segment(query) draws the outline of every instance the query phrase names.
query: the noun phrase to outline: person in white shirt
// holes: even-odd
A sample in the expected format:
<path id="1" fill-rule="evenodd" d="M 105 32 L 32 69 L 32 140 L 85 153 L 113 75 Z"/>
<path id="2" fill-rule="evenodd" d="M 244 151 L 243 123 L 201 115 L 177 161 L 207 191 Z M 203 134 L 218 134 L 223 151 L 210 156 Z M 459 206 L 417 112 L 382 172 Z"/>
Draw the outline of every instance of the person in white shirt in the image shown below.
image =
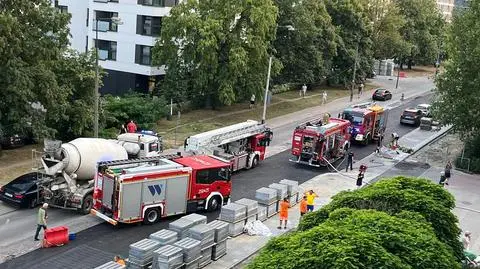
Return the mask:
<path id="1" fill-rule="evenodd" d="M 462 242 L 464 249 L 464 250 L 468 250 L 470 249 L 471 237 L 471 233 L 468 231 L 466 231 L 463 236 L 462 238 Z"/>

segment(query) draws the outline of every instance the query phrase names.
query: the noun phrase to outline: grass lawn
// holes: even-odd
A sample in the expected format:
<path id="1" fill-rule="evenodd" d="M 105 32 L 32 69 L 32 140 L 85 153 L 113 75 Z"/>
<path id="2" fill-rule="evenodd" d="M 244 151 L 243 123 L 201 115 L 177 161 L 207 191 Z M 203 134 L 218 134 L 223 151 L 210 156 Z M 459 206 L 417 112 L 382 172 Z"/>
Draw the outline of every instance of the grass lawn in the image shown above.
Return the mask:
<path id="1" fill-rule="evenodd" d="M 164 145 L 168 148 L 175 148 L 182 145 L 185 138 L 191 135 L 199 133 L 251 119 L 256 120 L 260 120 L 263 112 L 263 102 L 259 101 L 254 109 L 248 109 L 249 105 L 248 103 L 235 104 L 231 106 L 221 108 L 217 110 L 210 110 L 204 109 L 191 111 L 181 115 L 177 130 L 175 127 L 177 123 L 177 116 L 172 121 L 162 120 L 158 122 L 157 130 L 163 137 Z M 267 118 L 273 118 L 295 112 L 310 107 L 321 105 L 321 95 L 325 90 L 327 93 L 327 103 L 342 97 L 349 96 L 349 91 L 344 89 L 320 87 L 307 91 L 307 98 L 300 98 L 299 91 L 290 91 L 273 95 L 271 103 L 268 107 L 267 112 Z M 366 92 L 375 86 L 373 85 L 366 85 Z"/>
<path id="2" fill-rule="evenodd" d="M 36 145 L 28 145 L 21 148 L 8 150 L 2 150 L 2 154 L 0 157 L 0 185 L 4 185 L 13 179 L 19 176 L 28 172 L 32 171 L 32 150 L 42 151 L 43 146 L 41 143 Z"/>

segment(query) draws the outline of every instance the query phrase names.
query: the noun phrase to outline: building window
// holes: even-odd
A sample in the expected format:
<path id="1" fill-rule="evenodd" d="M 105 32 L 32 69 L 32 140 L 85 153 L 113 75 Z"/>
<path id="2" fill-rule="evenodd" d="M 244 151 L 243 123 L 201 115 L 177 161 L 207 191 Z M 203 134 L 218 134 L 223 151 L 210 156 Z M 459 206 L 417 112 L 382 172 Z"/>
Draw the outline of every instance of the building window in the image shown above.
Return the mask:
<path id="1" fill-rule="evenodd" d="M 89 8 L 87 8 L 86 21 L 86 25 L 88 28 L 89 24 Z"/>
<path id="2" fill-rule="evenodd" d="M 107 60 L 116 61 L 117 46 L 117 42 L 113 41 L 102 40 L 98 40 L 97 44 L 98 48 L 98 52 L 99 60 Z"/>
<path id="3" fill-rule="evenodd" d="M 86 36 L 86 41 L 85 45 L 86 43 L 85 47 L 85 51 L 87 54 L 88 50 L 88 44 L 89 38 L 90 37 Z"/>
<path id="4" fill-rule="evenodd" d="M 136 45 L 135 56 L 135 63 L 143 65 L 151 65 L 151 52 L 152 46 Z"/>
<path id="5" fill-rule="evenodd" d="M 111 2 L 116 3 L 118 3 L 118 0 L 94 0 L 94 2 L 107 3 Z"/>
<path id="6" fill-rule="evenodd" d="M 59 12 L 62 13 L 68 13 L 68 6 L 56 5 L 57 10 L 61 11 Z"/>
<path id="7" fill-rule="evenodd" d="M 152 6 L 161 7 L 165 7 L 165 0 L 139 0 L 136 2 L 140 5 Z"/>
<path id="8" fill-rule="evenodd" d="M 137 18 L 137 34 L 149 36 L 160 36 L 162 21 L 162 17 L 142 16 L 138 15 Z"/>
<path id="9" fill-rule="evenodd" d="M 105 32 L 109 31 L 116 32 L 118 31 L 118 26 L 116 23 L 112 23 L 111 19 L 115 17 L 119 17 L 117 12 L 115 12 L 95 11 L 95 19 L 98 20 L 98 31 Z M 93 30 L 96 30 L 97 24 L 97 22 L 94 22 Z"/>

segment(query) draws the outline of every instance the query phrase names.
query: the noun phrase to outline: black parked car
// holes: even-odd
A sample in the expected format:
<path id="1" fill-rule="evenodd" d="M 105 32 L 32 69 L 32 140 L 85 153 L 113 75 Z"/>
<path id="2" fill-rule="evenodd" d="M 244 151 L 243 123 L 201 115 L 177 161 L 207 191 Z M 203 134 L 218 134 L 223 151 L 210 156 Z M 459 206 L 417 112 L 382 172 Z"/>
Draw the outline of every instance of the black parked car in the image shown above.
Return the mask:
<path id="1" fill-rule="evenodd" d="M 379 100 L 384 101 L 392 99 L 392 93 L 389 91 L 385 89 L 376 89 L 372 96 L 372 100 Z"/>
<path id="2" fill-rule="evenodd" d="M 4 186 L 0 187 L 0 200 L 13 205 L 21 207 L 26 207 L 33 208 L 39 204 L 38 189 L 37 183 L 39 174 L 35 172 L 25 174 L 13 180 Z"/>
<path id="3" fill-rule="evenodd" d="M 33 144 L 36 142 L 30 129 L 27 129 L 24 134 L 10 132 L 8 128 L 0 126 L 0 146 L 4 149 L 9 149 L 18 148 L 23 146 L 27 144 Z"/>
<path id="4" fill-rule="evenodd" d="M 421 119 L 424 115 L 422 111 L 422 110 L 417 109 L 413 108 L 406 108 L 401 115 L 400 119 L 400 123 L 403 124 L 409 124 L 417 126 L 419 126 L 421 122 Z"/>

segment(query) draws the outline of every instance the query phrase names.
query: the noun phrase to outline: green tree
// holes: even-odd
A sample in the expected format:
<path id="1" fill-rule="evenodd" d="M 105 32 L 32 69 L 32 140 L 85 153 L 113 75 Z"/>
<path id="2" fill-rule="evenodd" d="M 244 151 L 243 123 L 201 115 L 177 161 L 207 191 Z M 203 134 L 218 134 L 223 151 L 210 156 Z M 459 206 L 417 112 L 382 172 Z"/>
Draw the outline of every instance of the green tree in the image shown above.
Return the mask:
<path id="1" fill-rule="evenodd" d="M 329 204 L 318 211 L 307 215 L 300 223 L 299 230 L 307 230 L 320 224 L 327 220 L 331 212 L 339 208 L 368 209 L 373 209 L 395 215 L 405 211 L 417 212 L 423 216 L 432 226 L 439 240 L 446 243 L 459 260 L 462 256 L 462 247 L 458 239 L 460 232 L 458 225 L 458 219 L 451 211 L 454 207 L 454 197 L 438 185 L 424 179 L 411 178 L 407 177 L 395 177 L 375 183 L 374 185 L 352 192 L 342 192 L 334 196 Z"/>
<path id="2" fill-rule="evenodd" d="M 309 230 L 279 237 L 271 240 L 260 254 L 247 268 L 308 268 L 312 267 L 319 268 L 411 268 L 419 269 L 424 268 L 449 269 L 460 268 L 458 264 L 447 246 L 437 239 L 433 230 L 427 221 L 420 214 L 410 213 L 404 213 L 401 217 L 391 216 L 386 213 L 373 210 L 357 210 L 344 208 L 333 211 L 325 222 Z"/>
<path id="3" fill-rule="evenodd" d="M 329 15 L 327 12 L 323 1 L 313 0 L 275 0 L 279 10 L 278 24 L 276 38 L 274 42 L 275 56 L 281 63 L 283 67 L 281 71 L 275 79 L 275 83 L 310 83 L 319 82 L 324 77 L 328 75 L 330 71 L 332 59 L 336 52 L 336 34 Z M 288 29 L 288 26 L 294 27 L 294 29 Z"/>
<path id="4" fill-rule="evenodd" d="M 480 127 L 480 91 L 478 85 L 480 85 L 480 52 L 478 48 L 480 32 L 480 21 L 478 20 L 480 13 L 480 1 L 470 1 L 469 8 L 458 14 L 454 14 L 453 20 L 447 32 L 447 37 L 445 46 L 448 59 L 444 64 L 444 72 L 438 75 L 436 82 L 436 97 L 433 105 L 435 117 L 444 124 L 452 124 L 454 129 L 457 131 L 465 138 L 478 136 Z M 480 155 L 480 152 L 475 155 Z"/>
<path id="5" fill-rule="evenodd" d="M 25 133 L 30 127 L 34 127 L 33 132 L 38 138 L 56 132 L 53 128 L 47 126 L 45 122 L 45 114 L 31 108 L 33 103 L 39 105 L 48 111 L 48 118 L 61 117 L 59 106 L 65 105 L 68 95 L 58 84 L 53 70 L 57 61 L 61 58 L 68 44 L 68 24 L 70 16 L 59 12 L 54 8 L 49 0 L 1 0 L 0 6 L 0 124 L 7 127 L 11 132 Z"/>
<path id="6" fill-rule="evenodd" d="M 394 0 L 400 9 L 400 13 L 405 19 L 405 23 L 400 30 L 404 40 L 407 42 L 410 49 L 410 53 L 400 58 L 401 68 L 405 62 L 410 70 L 414 63 L 417 64 L 430 64 L 434 63 L 438 55 L 445 22 L 437 7 L 435 0 Z"/>
<path id="7" fill-rule="evenodd" d="M 333 60 L 332 67 L 333 72 L 330 77 L 330 81 L 340 83 L 347 85 L 351 84 L 355 63 L 357 57 L 357 67 L 355 80 L 366 77 L 367 72 L 372 70 L 373 47 L 371 38 L 372 32 L 372 27 L 366 11 L 361 2 L 357 0 L 328 0 L 324 2 L 332 19 L 332 22 L 335 27 L 338 38 L 336 55 Z"/>
<path id="8" fill-rule="evenodd" d="M 156 44 L 153 51 L 153 62 L 157 64 L 166 66 L 166 73 L 164 82 L 160 84 L 160 91 L 167 99 L 174 98 L 177 102 L 185 100 L 192 100 L 198 104 L 215 106 L 220 105 L 229 105 L 236 101 L 249 98 L 252 93 L 261 96 L 268 63 L 268 50 L 271 42 L 275 37 L 275 26 L 277 15 L 277 9 L 274 5 L 272 0 L 209 0 L 205 1 L 187 0 L 172 8 L 169 16 L 164 18 L 160 40 Z"/>
<path id="9" fill-rule="evenodd" d="M 405 17 L 401 14 L 396 2 L 393 2 L 389 0 L 363 0 L 363 4 L 366 9 L 369 19 L 373 27 L 372 37 L 373 47 L 373 55 L 375 59 L 382 59 L 399 58 L 405 55 L 409 55 L 410 49 L 409 45 L 403 38 L 399 30 L 405 25 Z"/>

